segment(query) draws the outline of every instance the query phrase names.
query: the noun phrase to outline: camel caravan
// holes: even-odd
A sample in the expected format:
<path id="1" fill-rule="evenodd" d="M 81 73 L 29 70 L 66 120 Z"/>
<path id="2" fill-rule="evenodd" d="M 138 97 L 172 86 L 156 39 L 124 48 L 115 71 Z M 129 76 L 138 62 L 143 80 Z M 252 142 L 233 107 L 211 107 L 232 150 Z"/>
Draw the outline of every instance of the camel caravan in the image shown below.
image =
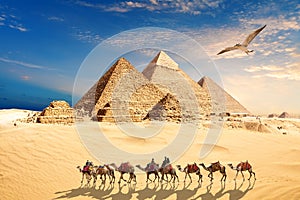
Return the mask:
<path id="1" fill-rule="evenodd" d="M 163 182 L 163 181 L 176 183 L 175 182 L 179 182 L 179 179 L 176 170 L 170 162 L 169 158 L 166 157 L 161 166 L 155 162 L 153 158 L 150 163 L 148 163 L 144 168 L 140 165 L 133 166 L 130 162 L 126 162 L 122 163 L 118 166 L 114 163 L 101 165 L 94 165 L 93 162 L 87 160 L 85 164 L 82 168 L 78 165 L 77 167 L 82 175 L 81 184 L 82 186 L 85 178 L 86 180 L 86 185 L 89 186 L 92 179 L 93 179 L 93 185 L 95 185 L 99 176 L 100 181 L 101 179 L 101 184 L 105 184 L 105 183 L 108 178 L 110 184 L 115 184 L 115 171 L 118 171 L 120 173 L 119 184 L 123 181 L 127 183 L 137 182 L 135 172 L 135 167 L 145 172 L 146 174 L 146 182 Z M 197 164 L 196 163 L 188 164 L 182 169 L 181 165 L 176 165 L 177 169 L 181 172 L 185 173 L 184 183 L 188 176 L 191 183 L 192 181 L 191 173 L 198 176 L 198 182 L 203 182 L 203 175 L 201 174 L 200 167 L 209 172 L 208 177 L 212 183 L 213 179 L 213 172 L 220 172 L 222 175 L 221 182 L 224 181 L 225 183 L 227 176 L 226 171 L 226 167 L 218 161 L 207 166 L 203 163 Z M 253 174 L 255 180 L 256 180 L 255 173 L 252 168 L 251 164 L 247 161 L 238 163 L 235 167 L 231 163 L 227 165 L 233 170 L 237 171 L 236 175 L 234 179 L 235 181 L 239 172 L 241 173 L 244 181 L 245 179 L 243 171 L 248 171 L 250 175 L 249 180 L 250 180 Z M 129 179 L 127 180 L 122 176 L 125 174 L 129 174 Z M 154 179 L 149 178 L 151 174 L 154 175 Z"/>

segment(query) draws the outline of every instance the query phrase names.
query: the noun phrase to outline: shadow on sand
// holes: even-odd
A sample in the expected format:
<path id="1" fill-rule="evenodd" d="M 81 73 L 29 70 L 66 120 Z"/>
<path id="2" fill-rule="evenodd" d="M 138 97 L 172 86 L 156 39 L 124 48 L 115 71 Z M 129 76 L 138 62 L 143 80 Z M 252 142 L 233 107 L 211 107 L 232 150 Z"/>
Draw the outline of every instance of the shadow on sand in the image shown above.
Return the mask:
<path id="1" fill-rule="evenodd" d="M 60 196 L 54 199 L 61 199 L 77 197 L 82 196 L 101 200 L 108 199 L 121 200 L 119 199 L 125 200 L 135 198 L 140 199 L 144 199 L 151 198 L 157 200 L 172 198 L 176 197 L 176 199 L 190 199 L 194 200 L 199 199 L 206 200 L 213 200 L 221 198 L 225 195 L 229 195 L 229 200 L 237 200 L 242 198 L 250 191 L 254 188 L 255 181 L 244 181 L 240 183 L 233 181 L 234 185 L 233 189 L 226 188 L 226 183 L 222 182 L 214 183 L 212 182 L 207 185 L 203 186 L 201 183 L 197 184 L 185 183 L 152 183 L 146 184 L 144 188 L 140 189 L 136 189 L 136 184 L 124 184 L 108 185 L 102 184 L 98 187 L 81 187 L 65 191 L 61 191 L 54 193 Z M 212 192 L 212 188 L 216 189 L 219 188 L 216 192 Z"/>

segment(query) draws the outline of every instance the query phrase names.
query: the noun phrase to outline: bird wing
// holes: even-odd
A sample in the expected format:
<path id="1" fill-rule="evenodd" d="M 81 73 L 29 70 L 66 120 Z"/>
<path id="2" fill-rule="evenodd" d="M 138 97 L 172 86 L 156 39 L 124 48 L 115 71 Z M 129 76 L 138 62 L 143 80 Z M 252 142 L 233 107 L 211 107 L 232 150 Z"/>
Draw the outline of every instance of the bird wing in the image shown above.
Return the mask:
<path id="1" fill-rule="evenodd" d="M 224 53 L 229 51 L 238 49 L 238 48 L 234 46 L 232 47 L 228 47 L 219 52 L 217 55 Z"/>
<path id="2" fill-rule="evenodd" d="M 246 47 L 247 47 L 252 40 L 267 26 L 265 24 L 264 26 L 256 30 L 250 34 L 248 36 L 243 42 L 242 45 Z"/>

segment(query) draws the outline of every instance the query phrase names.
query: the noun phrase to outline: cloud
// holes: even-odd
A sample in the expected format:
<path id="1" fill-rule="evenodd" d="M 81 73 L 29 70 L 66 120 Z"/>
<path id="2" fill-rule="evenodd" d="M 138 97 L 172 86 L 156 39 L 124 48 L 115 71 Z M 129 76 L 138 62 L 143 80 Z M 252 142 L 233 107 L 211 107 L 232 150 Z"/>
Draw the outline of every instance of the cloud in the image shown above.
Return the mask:
<path id="1" fill-rule="evenodd" d="M 243 69 L 247 72 L 253 74 L 252 77 L 257 78 L 264 78 L 266 77 L 276 79 L 283 79 L 287 80 L 300 81 L 300 62 L 295 62 L 291 63 L 285 63 L 284 65 L 280 66 L 273 65 L 253 66 Z"/>
<path id="2" fill-rule="evenodd" d="M 22 32 L 24 32 L 29 31 L 21 25 L 20 24 L 18 25 L 8 25 L 10 28 L 18 30 Z"/>
<path id="3" fill-rule="evenodd" d="M 3 10 L 3 6 L 2 8 L 0 7 L 1 14 L 0 19 L 0 26 L 5 26 L 10 28 L 13 29 L 17 30 L 21 32 L 26 32 L 29 30 L 23 25 L 22 24 L 20 18 L 11 13 L 13 12 L 13 9 L 9 9 L 8 7 L 4 7 L 7 9 Z"/>
<path id="4" fill-rule="evenodd" d="M 284 111 L 295 113 L 299 113 L 300 109 L 299 105 L 300 97 L 296 91 L 300 86 L 300 81 L 288 81 L 284 78 L 273 80 L 271 80 L 275 77 L 270 77 L 264 76 L 260 77 L 256 77 L 245 75 L 232 74 L 231 76 L 227 76 L 223 78 L 224 85 L 226 90 L 251 112 L 254 114 L 266 114 L 276 112 L 280 113 Z"/>
<path id="5" fill-rule="evenodd" d="M 267 65 L 265 66 L 253 66 L 246 68 L 245 69 L 246 72 L 253 72 L 268 71 L 281 71 L 282 69 L 282 67 L 273 65 Z"/>
<path id="6" fill-rule="evenodd" d="M 22 75 L 24 76 L 21 76 L 21 79 L 25 81 L 27 81 L 31 79 L 32 78 L 26 75 Z"/>
<path id="7" fill-rule="evenodd" d="M 7 59 L 5 58 L 1 58 L 0 56 L 0 61 L 5 62 L 11 64 L 21 65 L 21 66 L 34 69 L 42 69 L 53 70 L 53 68 L 50 68 L 45 66 L 37 65 L 33 64 L 20 61 Z"/>
<path id="8" fill-rule="evenodd" d="M 137 9 L 141 9 L 151 11 L 170 13 L 186 13 L 194 15 L 199 15 L 203 10 L 213 8 L 217 8 L 222 2 L 222 0 L 193 0 L 189 1 L 181 0 L 172 1 L 168 0 L 158 0 L 160 1 L 154 0 L 144 1 L 138 0 L 140 1 L 122 1 L 121 2 L 108 5 L 102 4 L 97 4 L 86 1 L 75 1 L 75 4 L 86 7 L 100 9 L 107 12 L 128 12 Z"/>
<path id="9" fill-rule="evenodd" d="M 52 17 L 48 17 L 49 22 L 50 21 L 62 22 L 65 20 L 63 18 L 54 16 L 50 16 Z"/>
<path id="10" fill-rule="evenodd" d="M 78 40 L 83 42 L 95 44 L 99 44 L 103 39 L 100 35 L 89 30 L 83 31 L 76 27 L 73 27 L 74 32 L 73 30 L 72 36 Z"/>

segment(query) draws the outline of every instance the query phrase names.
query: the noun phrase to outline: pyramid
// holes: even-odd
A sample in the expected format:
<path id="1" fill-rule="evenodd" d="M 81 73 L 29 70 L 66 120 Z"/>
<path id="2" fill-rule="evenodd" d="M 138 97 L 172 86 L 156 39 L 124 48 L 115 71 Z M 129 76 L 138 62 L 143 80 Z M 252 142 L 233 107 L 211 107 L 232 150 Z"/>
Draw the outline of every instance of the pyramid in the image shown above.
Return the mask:
<path id="1" fill-rule="evenodd" d="M 150 82 L 158 86 L 162 90 L 166 93 L 169 93 L 175 96 L 175 97 L 180 103 L 182 115 L 186 120 L 198 120 L 202 116 L 209 113 L 211 107 L 209 101 L 209 97 L 205 91 L 193 80 L 184 72 L 179 68 L 177 63 L 173 60 L 164 52 L 160 51 L 152 61 L 147 66 L 142 73 L 150 80 Z"/>
<path id="2" fill-rule="evenodd" d="M 94 108 L 96 100 L 95 99 L 95 95 L 97 87 L 97 83 L 95 83 L 84 95 L 75 105 L 74 107 L 76 114 L 77 117 L 89 116 L 90 117 L 92 116 L 92 112 Z"/>
<path id="3" fill-rule="evenodd" d="M 216 114 L 225 113 L 245 113 L 250 114 L 250 112 L 235 99 L 228 93 L 216 83 L 211 79 L 205 76 L 199 80 L 199 84 L 210 96 L 212 107 L 212 112 Z"/>
<path id="4" fill-rule="evenodd" d="M 279 118 L 289 118 L 290 117 L 288 113 L 286 112 L 281 113 L 278 117 Z"/>
<path id="5" fill-rule="evenodd" d="M 128 122 L 132 121 L 137 122 L 142 121 L 147 115 L 150 110 L 168 94 L 163 92 L 156 86 L 149 81 L 144 75 L 139 72 L 124 58 L 120 58 L 99 80 L 78 102 L 74 107 L 79 109 L 91 111 L 93 118 L 99 121 L 114 122 L 119 121 L 124 122 Z"/>
<path id="6" fill-rule="evenodd" d="M 169 93 L 167 93 L 167 95 L 156 104 L 148 113 L 144 120 L 149 119 L 160 121 L 179 122 L 181 121 L 181 110 L 179 102 L 174 96 Z"/>

